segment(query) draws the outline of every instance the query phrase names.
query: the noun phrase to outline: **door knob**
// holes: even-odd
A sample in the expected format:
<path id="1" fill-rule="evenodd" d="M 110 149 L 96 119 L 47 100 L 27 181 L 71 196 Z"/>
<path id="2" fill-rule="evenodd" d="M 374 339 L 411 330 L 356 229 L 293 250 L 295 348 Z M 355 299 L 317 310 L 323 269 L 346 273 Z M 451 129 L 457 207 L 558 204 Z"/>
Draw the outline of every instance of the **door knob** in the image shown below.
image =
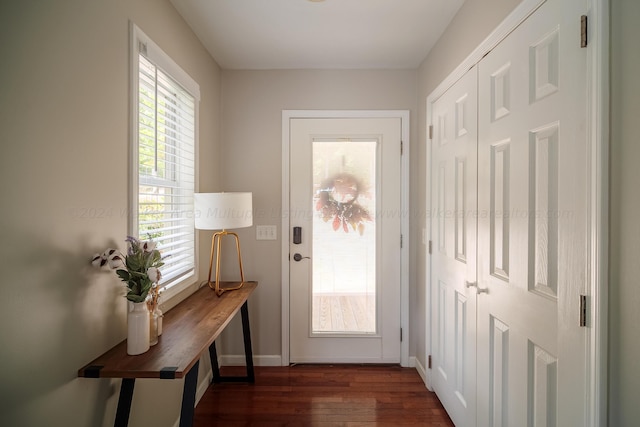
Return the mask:
<path id="1" fill-rule="evenodd" d="M 465 281 L 465 286 L 468 288 L 472 287 L 476 287 L 477 289 L 477 282 L 473 282 Z"/>
<path id="2" fill-rule="evenodd" d="M 293 259 L 297 262 L 301 261 L 303 259 L 310 259 L 310 257 L 303 257 L 301 254 L 297 253 L 295 255 L 294 253 Z"/>
<path id="3" fill-rule="evenodd" d="M 481 288 L 477 287 L 476 290 L 477 290 L 477 294 L 486 293 L 488 294 L 489 293 L 489 289 L 487 288 Z"/>

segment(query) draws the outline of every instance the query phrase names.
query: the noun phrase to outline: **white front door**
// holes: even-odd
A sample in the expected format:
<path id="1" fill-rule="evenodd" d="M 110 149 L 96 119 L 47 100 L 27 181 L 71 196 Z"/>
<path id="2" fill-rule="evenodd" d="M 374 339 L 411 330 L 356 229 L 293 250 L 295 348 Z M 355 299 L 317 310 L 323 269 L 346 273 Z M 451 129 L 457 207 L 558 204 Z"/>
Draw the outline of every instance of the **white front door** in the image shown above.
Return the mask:
<path id="1" fill-rule="evenodd" d="M 477 67 L 473 67 L 433 104 L 432 187 L 435 213 L 432 217 L 433 237 L 431 279 L 431 300 L 435 302 L 432 306 L 432 339 L 434 351 L 432 357 L 432 387 L 447 410 L 453 422 L 459 426 L 474 425 L 476 415 L 476 291 L 474 287 L 476 281 L 477 181 Z"/>
<path id="2" fill-rule="evenodd" d="M 310 362 L 361 363 L 400 363 L 401 249 L 401 118 L 293 118 L 289 120 L 290 134 L 289 213 L 290 259 L 290 361 L 298 363 Z"/>
<path id="3" fill-rule="evenodd" d="M 580 327 L 580 295 L 586 293 L 587 250 L 586 199 L 588 190 L 586 123 L 586 49 L 580 48 L 580 16 L 586 12 L 583 0 L 548 0 L 481 61 L 479 65 L 478 268 L 478 426 L 584 426 L 587 403 L 586 328 Z"/>

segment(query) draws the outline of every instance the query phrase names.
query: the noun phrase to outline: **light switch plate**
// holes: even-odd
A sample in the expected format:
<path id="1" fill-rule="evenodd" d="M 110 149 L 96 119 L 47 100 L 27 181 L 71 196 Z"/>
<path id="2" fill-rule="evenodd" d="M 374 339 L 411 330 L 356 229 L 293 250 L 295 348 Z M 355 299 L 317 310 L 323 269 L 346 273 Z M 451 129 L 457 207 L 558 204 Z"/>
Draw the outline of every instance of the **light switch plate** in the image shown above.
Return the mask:
<path id="1" fill-rule="evenodd" d="M 257 225 L 256 228 L 256 240 L 277 240 L 277 225 Z"/>

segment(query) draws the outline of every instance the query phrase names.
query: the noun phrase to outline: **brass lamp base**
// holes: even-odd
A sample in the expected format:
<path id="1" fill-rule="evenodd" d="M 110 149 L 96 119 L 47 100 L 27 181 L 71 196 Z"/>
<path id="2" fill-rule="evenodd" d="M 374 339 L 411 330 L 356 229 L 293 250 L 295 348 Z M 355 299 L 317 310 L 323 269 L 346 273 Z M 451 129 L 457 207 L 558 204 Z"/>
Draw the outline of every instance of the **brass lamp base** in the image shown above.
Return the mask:
<path id="1" fill-rule="evenodd" d="M 221 296 L 224 292 L 239 289 L 244 285 L 244 277 L 241 256 L 239 238 L 235 232 L 230 232 L 223 230 L 213 234 L 212 241 L 208 282 L 209 287 L 214 290 L 217 296 Z M 227 235 L 232 235 L 235 239 L 240 273 L 240 282 L 234 282 L 233 287 L 221 287 L 220 275 L 221 267 L 221 247 L 222 237 Z M 216 256 L 216 269 L 215 282 L 211 281 L 212 270 L 213 266 L 214 252 Z"/>

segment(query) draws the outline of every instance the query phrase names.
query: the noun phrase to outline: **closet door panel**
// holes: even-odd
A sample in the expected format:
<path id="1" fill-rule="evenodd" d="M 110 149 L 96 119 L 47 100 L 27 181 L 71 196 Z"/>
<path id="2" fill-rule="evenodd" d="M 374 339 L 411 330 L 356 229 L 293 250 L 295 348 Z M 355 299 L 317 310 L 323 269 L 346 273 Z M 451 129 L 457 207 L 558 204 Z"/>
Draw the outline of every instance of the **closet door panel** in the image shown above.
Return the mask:
<path id="1" fill-rule="evenodd" d="M 465 426 L 475 425 L 476 385 L 476 292 L 473 286 L 466 285 L 476 283 L 477 186 L 477 69 L 474 67 L 434 103 L 433 115 L 434 133 L 432 148 L 431 172 L 434 207 L 432 219 L 432 227 L 434 240 L 431 271 L 433 319 L 432 353 L 433 387 L 456 425 Z"/>
<path id="2" fill-rule="evenodd" d="M 585 370 L 586 329 L 579 326 L 578 313 L 579 295 L 585 292 L 586 248 L 586 204 L 587 184 L 585 123 L 586 119 L 586 52 L 579 45 L 581 2 L 574 0 L 547 0 L 540 8 L 484 58 L 479 64 L 478 183 L 478 289 L 477 319 L 478 393 L 478 426 L 509 425 L 532 426 L 584 425 L 586 379 Z"/>

